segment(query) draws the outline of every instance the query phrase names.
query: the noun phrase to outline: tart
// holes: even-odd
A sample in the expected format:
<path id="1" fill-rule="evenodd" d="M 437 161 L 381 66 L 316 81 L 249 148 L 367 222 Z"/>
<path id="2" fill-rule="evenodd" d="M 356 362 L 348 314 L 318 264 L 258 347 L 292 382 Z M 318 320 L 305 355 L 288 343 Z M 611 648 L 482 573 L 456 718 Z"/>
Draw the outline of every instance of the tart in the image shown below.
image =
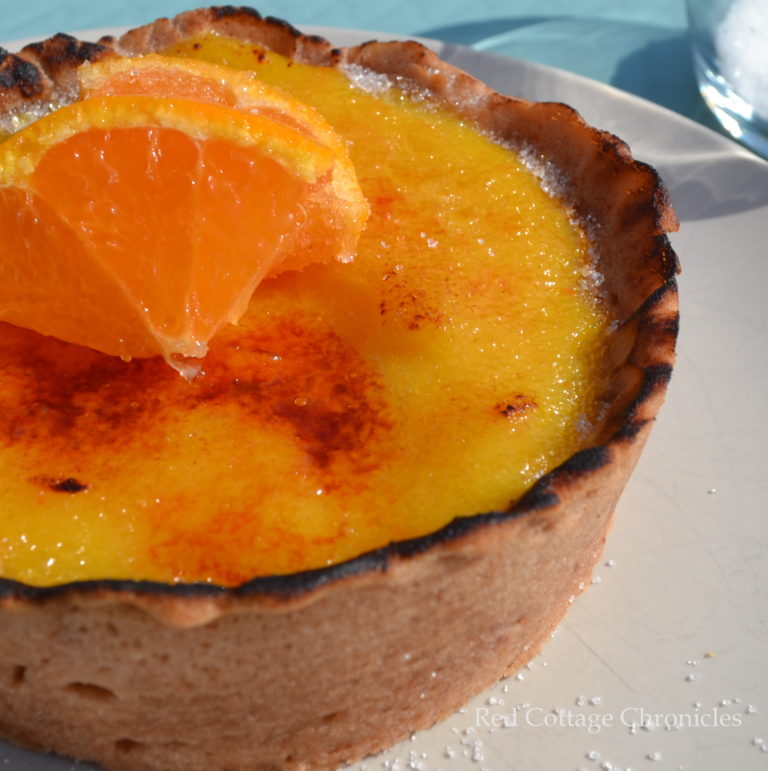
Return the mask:
<path id="1" fill-rule="evenodd" d="M 76 96 L 78 65 L 111 57 L 151 54 L 197 56 L 260 72 L 316 104 L 349 142 L 374 213 L 354 265 L 305 270 L 259 288 L 258 311 L 221 337 L 206 361 L 206 376 L 188 384 L 155 360 L 125 362 L 9 327 L 0 330 L 5 362 L 0 392 L 12 419 L 4 430 L 6 468 L 16 468 L 28 496 L 5 500 L 29 512 L 32 486 L 41 511 L 105 511 L 124 495 L 145 498 L 145 511 L 178 493 L 176 505 L 129 527 L 134 534 L 149 521 L 151 559 L 143 561 L 95 529 L 74 537 L 113 546 L 45 560 L 47 573 L 1 551 L 5 577 L 0 580 L 0 736 L 26 746 L 95 761 L 114 769 L 332 768 L 383 748 L 444 717 L 503 675 L 516 671 L 539 650 L 586 581 L 603 548 L 616 502 L 658 413 L 672 368 L 677 327 L 676 258 L 665 235 L 678 224 L 657 173 L 634 159 L 620 139 L 587 126 L 570 107 L 503 97 L 414 42 L 365 44 L 344 50 L 249 9 L 226 7 L 187 12 L 90 45 L 62 35 L 3 58 L 2 106 L 8 131 Z M 461 199 L 448 190 L 438 216 L 423 200 L 402 197 L 406 179 L 368 176 L 365 158 L 387 144 L 385 136 L 369 143 L 344 122 L 373 123 L 372 112 L 356 114 L 334 85 L 360 104 L 396 96 L 389 122 L 423 121 L 401 132 L 393 150 L 424 141 L 418 177 L 429 177 L 427 157 L 440 155 L 429 136 L 454 137 L 461 152 L 472 144 L 493 169 L 502 155 L 538 181 L 524 195 L 554 209 L 556 240 L 581 255 L 563 273 L 583 272 L 583 281 L 561 286 L 558 271 L 542 264 L 558 302 L 531 342 L 524 333 L 514 351 L 506 341 L 514 332 L 507 308 L 527 280 L 523 264 L 497 263 L 490 235 L 505 243 L 516 224 L 527 246 L 538 242 L 511 213 L 528 205 L 509 196 Z M 589 351 L 588 382 L 561 404 L 570 410 L 556 441 L 510 471 L 504 460 L 507 444 L 487 449 L 485 436 L 525 434 L 543 411 L 543 391 L 531 392 L 508 359 L 550 345 L 546 331 L 559 325 Z M 232 412 L 260 421 L 271 442 L 247 447 L 301 469 L 286 482 L 279 477 L 244 478 L 233 427 L 251 431 L 252 423 L 227 423 Z M 186 498 L 151 470 L 168 464 L 167 438 L 187 430 L 193 448 L 175 460 Z M 434 174 L 433 195 L 468 171 Z M 470 324 L 491 295 L 486 334 Z M 431 366 L 446 339 L 452 345 L 439 370 Z M 460 247 L 471 270 L 444 254 Z M 411 434 L 397 434 L 413 413 L 420 415 Z M 220 472 L 234 462 L 239 482 Z M 487 346 L 489 366 L 475 376 Z M 375 235 L 375 271 L 368 255 Z"/>

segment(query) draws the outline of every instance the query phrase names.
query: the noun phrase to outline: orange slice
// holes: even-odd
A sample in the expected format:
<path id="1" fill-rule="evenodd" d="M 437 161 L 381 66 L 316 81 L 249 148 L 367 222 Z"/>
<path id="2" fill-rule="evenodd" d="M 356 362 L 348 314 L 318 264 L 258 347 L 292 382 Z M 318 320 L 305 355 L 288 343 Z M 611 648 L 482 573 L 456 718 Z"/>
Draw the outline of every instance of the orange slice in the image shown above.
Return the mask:
<path id="1" fill-rule="evenodd" d="M 255 73 L 197 60 L 178 58 L 152 54 L 140 57 L 111 57 L 95 63 L 86 63 L 77 70 L 81 97 L 85 99 L 99 96 L 138 95 L 188 99 L 260 114 L 286 124 L 325 145 L 341 151 L 345 155 L 344 142 L 320 113 L 277 87 L 267 85 L 258 79 Z"/>
<path id="2" fill-rule="evenodd" d="M 319 115 L 302 105 L 296 109 L 277 91 L 274 111 L 290 116 L 284 120 L 211 101 L 138 95 L 96 96 L 56 110 L 0 144 L 0 307 L 0 319 L 127 359 L 159 354 L 189 378 L 198 368 L 186 358 L 205 356 L 209 339 L 225 324 L 236 322 L 247 307 L 254 289 L 266 275 L 320 261 L 351 258 L 368 212 L 366 204 L 342 144 Z M 265 87 L 260 98 L 268 106 L 271 91 Z"/>

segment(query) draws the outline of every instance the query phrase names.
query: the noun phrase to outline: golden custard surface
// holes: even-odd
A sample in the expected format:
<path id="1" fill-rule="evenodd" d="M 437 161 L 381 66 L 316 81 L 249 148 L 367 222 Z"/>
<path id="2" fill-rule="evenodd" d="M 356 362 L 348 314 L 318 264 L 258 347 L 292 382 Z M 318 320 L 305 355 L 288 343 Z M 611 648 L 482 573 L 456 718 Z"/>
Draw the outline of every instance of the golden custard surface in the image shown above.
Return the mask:
<path id="1" fill-rule="evenodd" d="M 38 586 L 99 577 L 237 585 L 255 576 L 293 572 L 339 562 L 391 542 L 433 532 L 456 517 L 505 508 L 541 476 L 588 443 L 596 377 L 608 318 L 597 301 L 586 237 L 515 155 L 423 99 L 391 88 L 372 94 L 334 70 L 291 64 L 277 55 L 209 35 L 168 51 L 258 71 L 265 81 L 280 85 L 320 110 L 347 141 L 372 213 L 353 264 L 316 266 L 265 281 L 257 290 L 245 318 L 213 340 L 202 375 L 189 384 L 159 358 L 127 362 L 0 323 L 0 468 L 4 481 L 0 520 L 0 575 Z"/>

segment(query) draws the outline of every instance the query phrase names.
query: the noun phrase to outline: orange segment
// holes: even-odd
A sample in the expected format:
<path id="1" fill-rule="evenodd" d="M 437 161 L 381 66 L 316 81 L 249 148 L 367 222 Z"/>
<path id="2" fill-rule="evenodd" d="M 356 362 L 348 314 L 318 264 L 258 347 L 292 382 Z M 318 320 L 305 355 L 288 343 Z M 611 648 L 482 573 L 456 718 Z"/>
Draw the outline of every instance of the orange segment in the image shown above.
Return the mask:
<path id="1" fill-rule="evenodd" d="M 81 98 L 113 95 L 140 95 L 187 99 L 224 106 L 270 118 L 297 130 L 306 136 L 333 150 L 337 155 L 332 184 L 336 196 L 347 203 L 342 226 L 356 233 L 361 232 L 370 211 L 361 196 L 354 169 L 344 141 L 319 112 L 278 88 L 261 82 L 254 73 L 207 62 L 152 54 L 135 58 L 113 57 L 84 65 L 78 70 Z M 315 255 L 310 231 L 305 228 L 303 248 L 284 265 L 286 269 L 298 269 L 324 258 Z"/>
<path id="2" fill-rule="evenodd" d="M 0 229 L 9 236 L 0 241 L 0 319 L 125 358 L 160 355 L 188 377 L 197 369 L 183 359 L 205 356 L 210 338 L 226 323 L 235 323 L 246 309 L 253 290 L 266 275 L 317 261 L 351 258 L 368 211 L 347 156 L 339 144 L 318 142 L 311 131 L 299 131 L 287 122 L 215 103 L 134 95 L 95 97 L 58 109 L 0 144 Z"/>
<path id="3" fill-rule="evenodd" d="M 3 319 L 70 341 L 81 341 L 84 328 L 89 330 L 87 344 L 99 350 L 111 351 L 117 340 L 121 341 L 124 350 L 138 351 L 148 344 L 147 331 L 121 287 L 92 258 L 78 236 L 40 196 L 17 187 L 0 189 L 0 227 L 4 236 L 0 240 L 0 312 Z"/>

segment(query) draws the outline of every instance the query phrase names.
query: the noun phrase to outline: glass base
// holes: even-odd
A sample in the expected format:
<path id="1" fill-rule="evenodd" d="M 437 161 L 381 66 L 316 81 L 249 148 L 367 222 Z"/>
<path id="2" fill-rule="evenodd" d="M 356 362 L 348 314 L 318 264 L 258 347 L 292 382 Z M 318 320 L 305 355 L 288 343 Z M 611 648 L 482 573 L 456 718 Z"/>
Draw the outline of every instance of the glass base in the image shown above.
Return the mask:
<path id="1" fill-rule="evenodd" d="M 768 122 L 755 112 L 754 108 L 732 89 L 724 79 L 712 70 L 700 56 L 694 55 L 694 67 L 699 85 L 699 89 L 705 101 L 724 129 L 735 139 L 762 157 L 768 159 Z"/>

